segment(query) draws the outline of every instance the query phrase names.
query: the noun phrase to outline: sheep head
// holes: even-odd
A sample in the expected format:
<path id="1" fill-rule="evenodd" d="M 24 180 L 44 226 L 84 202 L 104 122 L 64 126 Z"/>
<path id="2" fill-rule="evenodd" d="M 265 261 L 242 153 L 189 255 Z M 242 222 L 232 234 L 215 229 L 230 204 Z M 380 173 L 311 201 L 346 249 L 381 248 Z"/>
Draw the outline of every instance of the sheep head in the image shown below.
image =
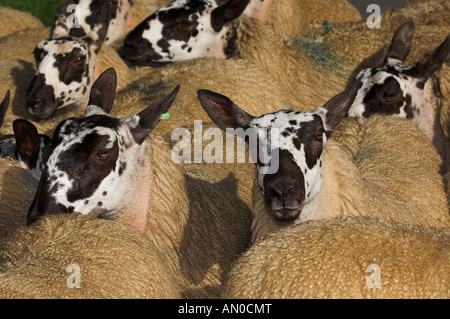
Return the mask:
<path id="1" fill-rule="evenodd" d="M 127 199 L 136 187 L 136 177 L 139 173 L 139 169 L 145 161 L 141 156 L 145 139 L 159 121 L 160 115 L 166 112 L 174 101 L 179 87 L 175 88 L 168 96 L 153 104 L 137 114 L 125 119 L 114 118 L 108 115 L 113 103 L 116 80 L 114 69 L 109 69 L 102 74 L 93 85 L 88 106 L 84 117 L 66 119 L 59 124 L 54 132 L 50 154 L 40 180 L 35 198 L 30 208 L 27 218 L 28 225 L 32 223 L 41 215 L 77 212 L 86 215 L 113 219 L 118 210 L 127 203 Z"/>
<path id="2" fill-rule="evenodd" d="M 257 154 L 255 162 L 259 186 L 264 196 L 265 203 L 268 209 L 277 220 L 285 222 L 293 222 L 302 220 L 301 214 L 303 207 L 314 200 L 320 189 L 323 177 L 322 160 L 323 148 L 333 129 L 347 113 L 350 106 L 355 96 L 360 81 L 356 81 L 350 88 L 334 97 L 323 106 L 311 112 L 284 110 L 255 117 L 247 113 L 225 96 L 206 90 L 199 90 L 198 97 L 203 107 L 213 121 L 223 130 L 245 138 L 249 145 L 250 153 Z M 251 135 L 256 136 L 256 143 L 252 142 Z M 264 155 L 271 153 L 270 159 Z"/>
<path id="3" fill-rule="evenodd" d="M 52 38 L 56 38 L 68 35 L 80 38 L 87 35 L 94 30 L 96 25 L 100 23 L 109 22 L 107 36 L 106 34 L 105 43 L 110 44 L 119 39 L 127 33 L 127 23 L 128 13 L 131 5 L 130 0 L 71 0 L 63 4 L 56 12 L 55 19 L 54 28 L 52 32 Z"/>
<path id="4" fill-rule="evenodd" d="M 68 107 L 79 107 L 85 104 L 88 100 L 89 90 L 93 82 L 94 70 L 97 54 L 101 47 L 105 39 L 108 29 L 110 11 L 108 6 L 107 8 L 108 14 L 104 17 L 102 23 L 98 23 L 88 35 L 81 37 L 72 36 L 68 33 L 57 38 L 46 39 L 39 42 L 35 47 L 34 54 L 37 71 L 27 91 L 27 110 L 35 119 L 42 120 L 50 118 L 56 110 Z"/>
<path id="5" fill-rule="evenodd" d="M 18 119 L 13 122 L 13 128 L 14 132 L 27 129 L 28 133 L 17 139 L 15 135 L 0 135 L 0 157 L 9 157 L 19 161 L 24 168 L 29 170 L 32 175 L 38 180 L 45 164 L 45 154 L 51 141 L 49 137 L 45 135 L 40 135 L 33 124 L 25 120 Z M 9 106 L 10 98 L 10 93 L 8 90 L 0 106 L 0 128 L 3 123 L 5 114 Z"/>
<path id="6" fill-rule="evenodd" d="M 411 65 L 407 65 L 403 62 L 409 54 L 414 32 L 414 22 L 405 22 L 396 32 L 393 38 L 388 52 L 381 67 L 362 70 L 358 75 L 361 79 L 362 85 L 349 111 L 350 116 L 368 117 L 376 113 L 398 116 L 412 121 L 417 124 L 420 115 L 432 109 L 434 105 L 429 105 L 433 100 L 436 90 L 431 86 L 425 87 L 426 83 L 436 70 L 440 68 L 445 61 L 450 51 L 450 36 L 437 48 L 425 54 L 422 59 Z"/>
<path id="7" fill-rule="evenodd" d="M 125 39 L 122 53 L 125 59 L 136 65 L 146 65 L 155 62 L 173 62 L 194 59 L 203 57 L 226 58 L 227 44 L 229 37 L 233 36 L 230 31 L 230 22 L 239 17 L 245 10 L 250 0 L 231 0 L 219 5 L 213 0 L 177 0 L 172 2 L 167 6 L 156 11 L 129 33 Z"/>

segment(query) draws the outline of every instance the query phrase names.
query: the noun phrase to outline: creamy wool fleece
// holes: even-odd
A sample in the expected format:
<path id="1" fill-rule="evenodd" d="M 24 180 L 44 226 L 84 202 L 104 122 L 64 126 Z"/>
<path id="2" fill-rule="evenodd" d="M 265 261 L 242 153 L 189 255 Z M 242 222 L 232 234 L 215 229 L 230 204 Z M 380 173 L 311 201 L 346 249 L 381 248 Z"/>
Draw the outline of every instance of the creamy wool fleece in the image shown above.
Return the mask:
<path id="1" fill-rule="evenodd" d="M 410 123 L 405 120 L 379 115 L 367 119 L 355 118 L 346 118 L 336 128 L 324 149 L 324 178 L 320 191 L 308 213 L 308 219 L 317 219 L 348 216 L 369 216 L 409 224 L 443 227 L 450 227 L 450 216 L 447 205 L 447 200 L 442 179 L 439 173 L 441 161 L 435 149 L 422 133 Z M 276 222 L 267 211 L 260 188 L 254 185 L 253 192 L 253 211 L 252 242 L 258 242 L 277 229 L 287 226 Z"/>

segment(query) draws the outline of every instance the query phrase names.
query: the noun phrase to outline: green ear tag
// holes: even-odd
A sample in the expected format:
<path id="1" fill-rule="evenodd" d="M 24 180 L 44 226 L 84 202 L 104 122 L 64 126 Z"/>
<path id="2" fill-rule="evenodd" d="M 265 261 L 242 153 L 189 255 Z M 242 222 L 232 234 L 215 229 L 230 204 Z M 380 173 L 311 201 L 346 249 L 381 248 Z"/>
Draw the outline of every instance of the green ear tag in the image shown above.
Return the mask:
<path id="1" fill-rule="evenodd" d="M 167 113 L 162 114 L 160 117 L 161 120 L 168 119 L 169 119 L 170 114 L 168 113 L 170 112 L 165 112 Z"/>

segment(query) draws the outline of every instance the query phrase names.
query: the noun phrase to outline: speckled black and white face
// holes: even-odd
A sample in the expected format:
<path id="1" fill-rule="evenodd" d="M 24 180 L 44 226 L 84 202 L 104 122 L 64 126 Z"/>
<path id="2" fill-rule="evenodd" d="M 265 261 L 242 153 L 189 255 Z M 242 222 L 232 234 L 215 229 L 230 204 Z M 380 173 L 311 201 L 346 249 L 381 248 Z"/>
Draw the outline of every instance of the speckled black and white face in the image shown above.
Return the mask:
<path id="1" fill-rule="evenodd" d="M 87 102 L 93 70 L 95 55 L 91 54 L 88 43 L 79 39 L 70 37 L 43 40 L 38 43 L 34 51 L 37 69 L 36 74 L 31 83 L 27 93 L 27 108 L 29 113 L 37 119 L 47 119 L 58 109 L 74 105 L 79 106 Z"/>
<path id="2" fill-rule="evenodd" d="M 203 107 L 210 117 L 221 129 L 242 137 L 237 129 L 244 129 L 244 135 L 257 136 L 257 143 L 252 143 L 252 139 L 248 138 L 250 153 L 257 154 L 256 169 L 258 183 L 263 194 L 266 206 L 276 220 L 287 222 L 295 222 L 303 220 L 301 214 L 303 208 L 314 200 L 319 192 L 323 177 L 323 148 L 332 130 L 347 113 L 349 108 L 355 97 L 359 82 L 355 81 L 348 89 L 334 97 L 323 106 L 318 108 L 313 112 L 308 112 L 285 110 L 267 114 L 257 118 L 247 113 L 223 95 L 206 90 L 198 90 L 198 97 Z M 260 158 L 260 154 L 270 154 L 270 157 Z"/>
<path id="3" fill-rule="evenodd" d="M 450 41 L 449 37 L 438 47 L 424 55 L 422 59 L 413 64 L 407 64 L 403 62 L 409 54 L 414 32 L 414 23 L 406 22 L 396 32 L 393 38 L 383 66 L 376 68 L 370 68 L 361 71 L 358 76 L 362 81 L 356 97 L 349 111 L 349 116 L 369 117 L 377 113 L 395 116 L 409 120 L 427 130 L 432 130 L 426 127 L 426 122 L 433 126 L 433 112 L 436 107 L 432 102 L 436 100 L 439 89 L 435 84 L 432 78 L 433 72 L 440 68 L 449 54 L 450 48 Z"/>
<path id="4" fill-rule="evenodd" d="M 112 218 L 126 198 L 132 198 L 131 193 L 135 187 L 136 174 L 139 174 L 139 164 L 142 147 L 145 139 L 158 122 L 161 114 L 168 110 L 178 91 L 178 87 L 164 99 L 153 104 L 143 111 L 129 118 L 121 119 L 113 118 L 106 113 L 105 109 L 109 111 L 113 102 L 115 83 L 105 90 L 105 86 L 93 87 L 89 104 L 87 108 L 85 117 L 66 119 L 58 125 L 53 135 L 51 152 L 49 156 L 38 187 L 37 193 L 28 213 L 28 223 L 33 223 L 40 215 L 77 212 L 86 215 L 105 218 Z M 111 71 L 105 71 L 106 75 L 112 78 Z M 102 105 L 90 104 L 100 100 Z M 95 83 L 103 80 L 102 75 Z"/>
<path id="5" fill-rule="evenodd" d="M 378 68 L 366 69 L 360 72 L 358 76 L 361 80 L 362 84 L 355 99 L 349 111 L 349 116 L 369 117 L 377 113 L 395 116 L 411 120 L 414 120 L 422 110 L 425 104 L 424 83 L 422 79 L 415 78 L 407 72 L 413 67 L 405 65 L 400 61 L 390 59 L 390 63 Z"/>
<path id="6" fill-rule="evenodd" d="M 131 5 L 130 0 L 71 0 L 62 5 L 57 11 L 55 19 L 55 26 L 52 32 L 52 38 L 54 38 L 68 35 L 78 37 L 82 37 L 87 35 L 95 29 L 96 25 L 100 24 L 109 23 L 108 30 L 105 40 L 105 44 L 111 44 L 125 35 L 127 31 L 127 25 L 128 13 Z"/>
<path id="7" fill-rule="evenodd" d="M 292 221 L 298 218 L 303 206 L 315 198 L 319 191 L 322 183 L 322 151 L 327 139 L 324 122 L 320 113 L 308 112 L 297 112 L 286 110 L 282 110 L 275 113 L 268 114 L 251 120 L 249 124 L 249 129 L 256 129 L 258 138 L 258 147 L 267 150 L 271 149 L 272 160 L 278 160 L 278 170 L 270 174 L 264 173 L 263 168 L 267 167 L 258 160 L 256 164 L 258 183 L 264 195 L 265 201 L 274 216 L 281 221 Z M 279 133 L 275 143 L 278 148 L 274 150 L 273 139 L 269 140 L 270 134 L 274 129 Z"/>
<path id="8" fill-rule="evenodd" d="M 250 0 L 231 0 L 220 6 L 217 5 L 215 0 L 175 0 L 165 7 L 160 9 L 151 15 L 126 36 L 124 41 L 123 54 L 126 59 L 135 65 L 144 65 L 154 62 L 173 62 L 194 59 L 203 57 L 226 58 L 226 50 L 228 38 L 232 36 L 229 32 L 228 23 L 242 14 Z"/>
<path id="9" fill-rule="evenodd" d="M 100 113 L 77 119 L 68 119 L 61 123 L 55 131 L 53 138 L 53 148 L 39 184 L 37 195 L 30 211 L 40 215 L 47 214 L 78 212 L 82 214 L 96 216 L 111 211 L 118 206 L 123 195 L 126 194 L 130 176 L 127 172 L 133 164 L 132 157 L 136 155 L 139 148 L 126 128 L 119 120 L 108 116 Z"/>

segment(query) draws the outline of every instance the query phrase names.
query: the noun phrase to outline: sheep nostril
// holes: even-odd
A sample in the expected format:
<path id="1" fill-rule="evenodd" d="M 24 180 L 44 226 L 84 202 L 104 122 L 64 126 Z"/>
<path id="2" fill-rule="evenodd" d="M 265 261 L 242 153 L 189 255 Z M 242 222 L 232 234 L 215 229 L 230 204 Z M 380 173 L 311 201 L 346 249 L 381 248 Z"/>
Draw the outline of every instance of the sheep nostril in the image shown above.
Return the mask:
<path id="1" fill-rule="evenodd" d="M 296 183 L 293 184 L 287 187 L 270 187 L 269 189 L 269 193 L 271 197 L 276 198 L 283 202 L 287 199 L 287 197 L 295 191 L 297 186 Z"/>
<path id="2" fill-rule="evenodd" d="M 33 108 L 34 109 L 36 109 L 42 107 L 43 103 L 44 105 L 44 100 L 42 99 L 37 99 L 34 101 Z"/>

